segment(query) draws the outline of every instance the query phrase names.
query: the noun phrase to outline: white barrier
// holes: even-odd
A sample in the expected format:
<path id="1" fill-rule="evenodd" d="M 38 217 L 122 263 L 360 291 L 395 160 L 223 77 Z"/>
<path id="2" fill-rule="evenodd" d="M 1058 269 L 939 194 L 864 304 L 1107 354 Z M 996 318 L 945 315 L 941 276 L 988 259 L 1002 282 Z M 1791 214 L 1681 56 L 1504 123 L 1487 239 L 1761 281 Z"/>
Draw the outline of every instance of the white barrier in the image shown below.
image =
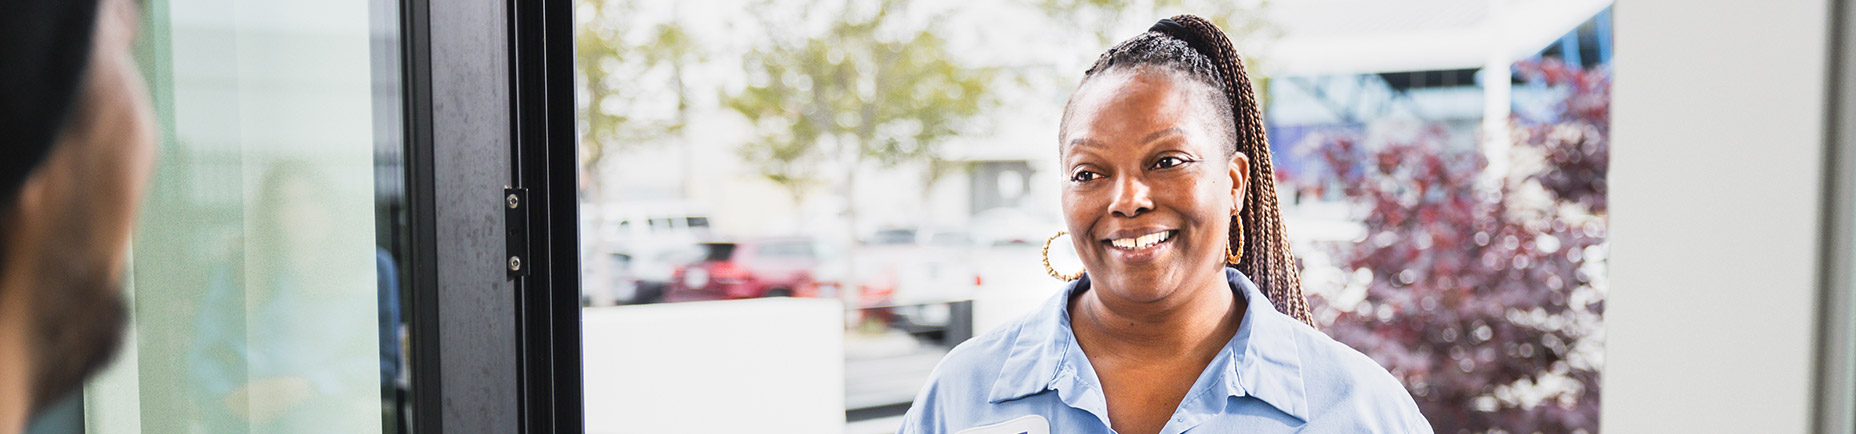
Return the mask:
<path id="1" fill-rule="evenodd" d="M 583 310 L 584 390 L 587 434 L 676 433 L 836 433 L 844 431 L 843 304 L 836 300 L 789 298 L 589 308 Z"/>

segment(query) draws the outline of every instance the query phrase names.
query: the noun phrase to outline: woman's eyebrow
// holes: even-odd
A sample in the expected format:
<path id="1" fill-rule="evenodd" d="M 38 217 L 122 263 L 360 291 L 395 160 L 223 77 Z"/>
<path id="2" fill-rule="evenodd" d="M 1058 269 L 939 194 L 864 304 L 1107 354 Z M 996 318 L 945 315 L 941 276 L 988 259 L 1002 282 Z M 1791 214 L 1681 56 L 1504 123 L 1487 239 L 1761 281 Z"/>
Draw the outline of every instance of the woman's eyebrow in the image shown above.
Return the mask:
<path id="1" fill-rule="evenodd" d="M 1170 127 L 1165 129 L 1151 133 L 1140 140 L 1139 143 L 1145 145 L 1161 139 L 1184 134 L 1184 131 L 1178 127 Z M 1106 148 L 1106 145 L 1085 137 L 1072 139 L 1069 143 L 1070 146 L 1084 146 L 1096 148 Z"/>

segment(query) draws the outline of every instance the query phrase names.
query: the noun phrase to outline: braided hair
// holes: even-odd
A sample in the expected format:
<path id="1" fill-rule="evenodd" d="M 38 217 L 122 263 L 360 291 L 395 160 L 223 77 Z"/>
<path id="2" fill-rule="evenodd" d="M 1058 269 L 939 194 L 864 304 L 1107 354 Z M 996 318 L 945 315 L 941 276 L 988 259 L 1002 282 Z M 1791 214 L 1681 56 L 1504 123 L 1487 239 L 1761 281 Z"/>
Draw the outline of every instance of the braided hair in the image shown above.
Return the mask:
<path id="1" fill-rule="evenodd" d="M 1153 67 L 1178 74 L 1208 86 L 1219 93 L 1210 96 L 1221 128 L 1228 134 L 1224 148 L 1227 159 L 1240 151 L 1250 158 L 1252 169 L 1246 176 L 1248 181 L 1241 212 L 1231 223 L 1229 243 L 1234 247 L 1243 246 L 1241 260 L 1231 264 L 1255 282 L 1277 310 L 1313 326 L 1313 320 L 1300 284 L 1296 261 L 1291 252 L 1280 214 L 1268 141 L 1263 126 L 1259 101 L 1241 60 L 1227 36 L 1210 21 L 1193 15 L 1180 15 L 1160 22 L 1148 31 L 1110 48 L 1085 72 L 1084 83 L 1105 72 L 1122 68 Z M 1063 122 L 1067 123 L 1069 110 L 1066 106 Z"/>

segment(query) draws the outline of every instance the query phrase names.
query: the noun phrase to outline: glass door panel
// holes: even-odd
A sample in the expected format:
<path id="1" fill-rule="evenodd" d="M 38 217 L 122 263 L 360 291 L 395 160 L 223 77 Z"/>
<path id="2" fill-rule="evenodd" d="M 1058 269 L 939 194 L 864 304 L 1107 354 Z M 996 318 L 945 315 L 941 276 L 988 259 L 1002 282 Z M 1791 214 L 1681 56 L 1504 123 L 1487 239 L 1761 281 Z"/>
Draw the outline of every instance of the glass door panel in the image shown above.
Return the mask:
<path id="1" fill-rule="evenodd" d="M 299 2 L 264 0 L 152 0 L 147 2 L 139 60 L 149 81 L 164 138 L 134 244 L 128 295 L 134 315 L 129 338 L 115 364 L 86 387 L 82 401 L 84 433 L 325 433 L 404 432 L 405 360 L 401 288 L 405 238 L 398 1 L 382 0 Z"/>

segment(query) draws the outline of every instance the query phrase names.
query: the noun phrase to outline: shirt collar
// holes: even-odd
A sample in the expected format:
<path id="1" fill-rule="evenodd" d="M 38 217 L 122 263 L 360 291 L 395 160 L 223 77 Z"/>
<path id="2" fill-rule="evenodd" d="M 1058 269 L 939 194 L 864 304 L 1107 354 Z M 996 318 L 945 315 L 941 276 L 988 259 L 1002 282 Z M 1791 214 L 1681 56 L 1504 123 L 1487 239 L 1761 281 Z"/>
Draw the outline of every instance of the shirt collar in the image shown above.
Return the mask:
<path id="1" fill-rule="evenodd" d="M 1295 320 L 1276 311 L 1272 304 L 1246 276 L 1232 268 L 1225 268 L 1226 278 L 1232 289 L 1246 300 L 1246 310 L 1238 330 L 1222 352 L 1207 368 L 1207 375 L 1217 375 L 1208 382 L 1202 377 L 1181 405 L 1182 409 L 1215 413 L 1223 410 L 1224 399 L 1217 400 L 1215 408 L 1189 409 L 1195 406 L 1212 406 L 1211 402 L 1193 403 L 1193 397 L 1203 394 L 1202 386 L 1222 390 L 1225 396 L 1253 396 L 1290 415 L 1306 421 L 1308 414 L 1298 344 L 1295 340 Z M 1101 406 L 1100 392 L 1085 393 L 1087 389 L 1100 389 L 1099 382 L 1080 349 L 1076 347 L 1067 307 L 1072 296 L 1090 288 L 1090 282 L 1086 274 L 1048 301 L 1025 322 L 1020 323 L 999 376 L 993 384 L 988 400 L 995 403 L 1017 399 L 1048 390 L 1057 390 L 1063 401 L 1072 405 Z M 1093 412 L 1100 409 L 1084 408 Z"/>

